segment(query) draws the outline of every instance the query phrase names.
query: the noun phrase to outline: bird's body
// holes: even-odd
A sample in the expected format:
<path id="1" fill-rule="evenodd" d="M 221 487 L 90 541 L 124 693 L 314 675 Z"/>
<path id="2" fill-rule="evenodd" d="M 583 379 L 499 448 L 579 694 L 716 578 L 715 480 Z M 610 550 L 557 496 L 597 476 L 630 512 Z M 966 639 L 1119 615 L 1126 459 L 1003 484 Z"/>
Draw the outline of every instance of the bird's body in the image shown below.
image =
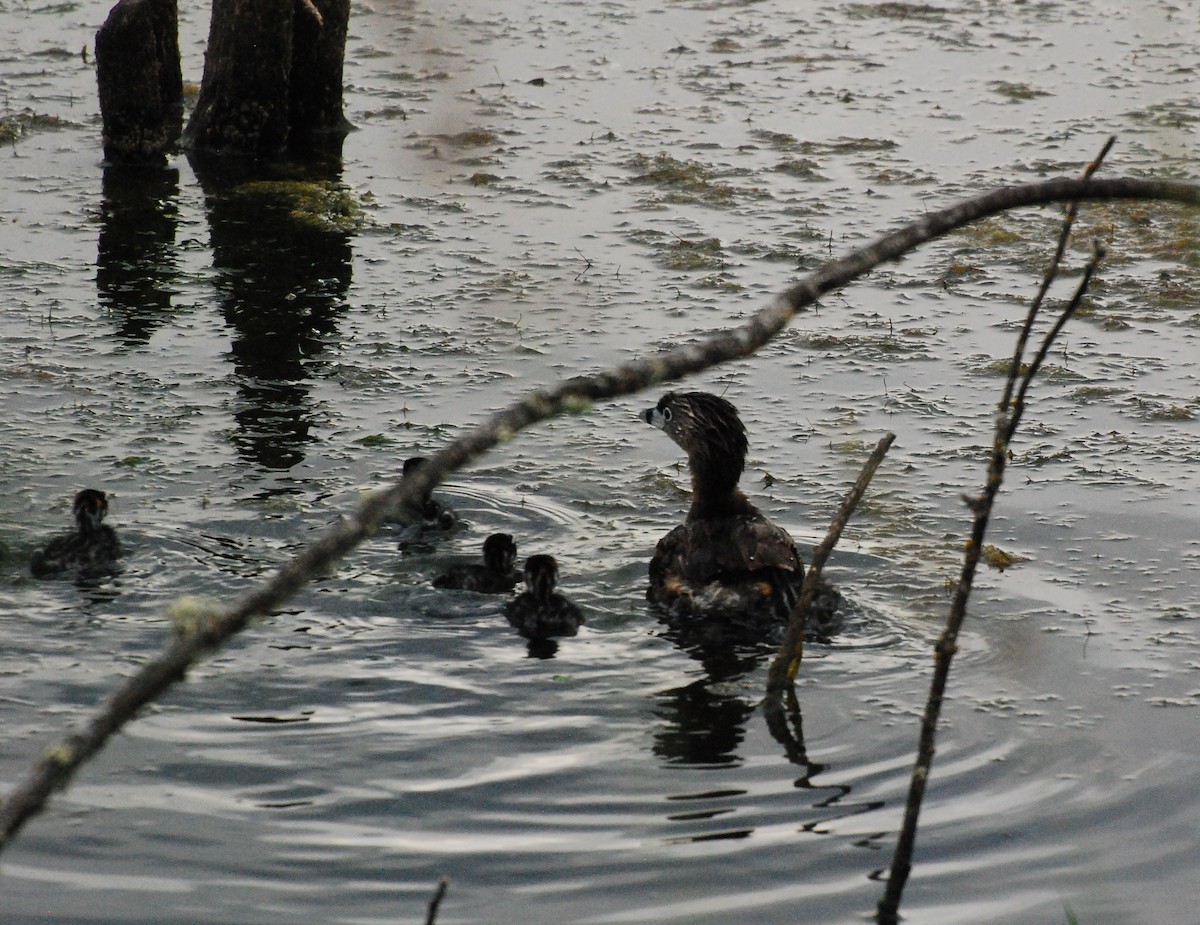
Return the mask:
<path id="1" fill-rule="evenodd" d="M 55 538 L 33 554 L 29 566 L 34 577 L 43 578 L 72 572 L 79 577 L 96 577 L 111 574 L 119 569 L 117 561 L 122 555 L 122 548 L 116 533 L 111 526 L 101 523 L 109 508 L 105 492 L 93 489 L 84 489 L 77 493 L 72 507 L 77 530 Z"/>
<path id="2" fill-rule="evenodd" d="M 435 578 L 433 584 L 437 588 L 475 591 L 483 593 L 506 593 L 512 591 L 521 578 L 513 567 L 517 550 L 511 534 L 496 533 L 489 536 L 483 544 L 483 562 L 458 564 L 451 567 L 444 573 Z"/>
<path id="3" fill-rule="evenodd" d="M 804 579 L 804 565 L 790 535 L 764 515 L 738 487 L 748 447 L 745 430 L 734 406 L 723 398 L 703 392 L 671 393 L 641 415 L 646 422 L 661 429 L 687 453 L 692 480 L 692 499 L 685 521 L 659 540 L 650 564 L 648 598 L 670 617 L 680 619 L 718 615 L 785 624 Z"/>
<path id="4" fill-rule="evenodd" d="M 456 513 L 431 496 L 431 492 L 425 492 L 422 496 L 403 506 L 393 514 L 391 519 L 399 526 L 399 541 L 402 549 L 431 547 L 434 541 L 455 531 L 460 524 Z M 410 457 L 403 463 L 403 476 L 409 477 L 427 462 L 424 457 Z"/>
<path id="5" fill-rule="evenodd" d="M 526 560 L 524 572 L 526 590 L 510 601 L 506 609 L 507 619 L 523 637 L 534 640 L 576 635 L 580 625 L 586 622 L 579 608 L 563 595 L 555 590 L 557 579 L 557 562 L 550 555 L 534 555 Z"/>

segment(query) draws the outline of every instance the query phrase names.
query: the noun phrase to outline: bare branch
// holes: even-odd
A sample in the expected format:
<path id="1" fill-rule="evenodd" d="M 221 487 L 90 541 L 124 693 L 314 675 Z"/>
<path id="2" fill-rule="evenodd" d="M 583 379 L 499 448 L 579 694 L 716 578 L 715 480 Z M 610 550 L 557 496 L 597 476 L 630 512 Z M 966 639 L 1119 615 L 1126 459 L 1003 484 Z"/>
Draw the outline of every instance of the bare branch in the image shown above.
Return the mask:
<path id="1" fill-rule="evenodd" d="M 981 218 L 1015 207 L 1074 200 L 1148 199 L 1200 204 L 1200 186 L 1176 181 L 1126 179 L 1110 180 L 1073 180 L 1064 178 L 994 191 L 930 214 L 819 270 L 756 313 L 746 324 L 693 344 L 592 375 L 566 380 L 551 388 L 535 391 L 430 457 L 427 464 L 388 489 L 366 498 L 357 510 L 285 564 L 267 583 L 225 610 L 204 608 L 187 616 L 186 624 L 160 655 L 127 680 L 84 728 L 48 749 L 0 807 L 0 853 L 29 818 L 43 809 L 53 791 L 66 785 L 74 771 L 102 747 L 108 738 L 167 688 L 184 678 L 189 666 L 245 628 L 252 619 L 274 612 L 312 578 L 326 570 L 379 529 L 395 508 L 412 502 L 446 477 L 528 426 L 563 413 L 582 413 L 595 401 L 626 395 L 735 359 L 749 356 L 774 337 L 794 315 L 830 291 L 845 285 L 882 263 L 897 258 L 924 242 Z"/>
<path id="2" fill-rule="evenodd" d="M 822 569 L 880 464 L 895 439 L 895 434 L 887 433 L 879 442 L 865 464 L 830 525 L 826 537 L 814 550 L 799 597 L 784 635 L 784 639 L 768 673 L 767 694 L 769 699 L 776 698 L 791 686 L 799 669 L 803 654 L 803 641 L 808 612 L 815 597 Z"/>
<path id="3" fill-rule="evenodd" d="M 435 892 L 429 903 L 427 916 L 425 925 L 435 925 L 439 907 L 447 891 L 449 884 L 449 879 L 443 876 L 439 881 Z"/>
<path id="4" fill-rule="evenodd" d="M 1023 325 L 996 421 L 996 430 L 984 490 L 978 498 L 967 499 L 973 514 L 972 536 L 968 543 L 960 576 L 944 631 L 935 647 L 935 666 L 919 735 L 917 759 L 914 764 L 904 817 L 885 890 L 877 906 L 877 924 L 898 925 L 901 896 L 911 869 L 918 819 L 935 752 L 936 733 L 951 663 L 957 650 L 957 638 L 965 618 L 967 605 L 995 498 L 1000 489 L 1007 460 L 1008 447 L 1023 415 L 1027 392 L 1055 340 L 1080 303 L 1103 255 L 1103 249 L 1097 246 L 1073 297 L 1044 337 L 1037 353 L 1020 378 L 1016 401 L 1010 411 L 1009 400 L 1019 373 L 1028 337 L 1045 295 L 1057 273 L 1077 211 L 1073 202 L 1065 219 L 1058 246 Z M 1098 158 L 1088 165 L 1086 179 L 1111 147 L 1111 138 Z"/>

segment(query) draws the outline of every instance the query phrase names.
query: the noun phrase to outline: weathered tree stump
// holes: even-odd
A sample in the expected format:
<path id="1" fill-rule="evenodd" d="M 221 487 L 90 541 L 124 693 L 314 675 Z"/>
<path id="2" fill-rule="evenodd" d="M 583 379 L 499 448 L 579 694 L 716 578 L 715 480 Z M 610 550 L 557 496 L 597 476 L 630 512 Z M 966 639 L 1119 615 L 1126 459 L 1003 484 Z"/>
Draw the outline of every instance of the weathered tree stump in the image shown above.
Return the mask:
<path id="1" fill-rule="evenodd" d="M 322 134 L 344 135 L 348 127 L 342 113 L 342 73 L 350 0 L 214 0 L 203 82 L 197 104 L 184 135 L 184 146 L 201 153 L 273 156 Z"/>
<path id="2" fill-rule="evenodd" d="M 321 135 L 344 136 L 351 127 L 343 115 L 343 67 L 349 17 L 349 0 L 314 0 L 310 3 L 299 0 L 294 23 L 292 67 L 289 94 L 290 142 L 294 145 L 298 142 L 306 143 Z"/>
<path id="3" fill-rule="evenodd" d="M 177 0 L 119 0 L 96 35 L 95 47 L 99 99 L 102 115 L 104 156 L 112 163 L 160 163 L 178 142 L 182 123 L 182 80 L 177 33 Z"/>

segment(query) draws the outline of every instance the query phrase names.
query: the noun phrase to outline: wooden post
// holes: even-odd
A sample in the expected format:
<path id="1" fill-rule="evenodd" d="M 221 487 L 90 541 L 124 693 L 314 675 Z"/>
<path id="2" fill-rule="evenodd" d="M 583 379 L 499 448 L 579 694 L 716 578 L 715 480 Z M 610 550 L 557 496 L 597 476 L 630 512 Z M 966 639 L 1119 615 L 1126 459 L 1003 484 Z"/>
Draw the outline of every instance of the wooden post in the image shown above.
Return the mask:
<path id="1" fill-rule="evenodd" d="M 111 163 L 164 163 L 166 154 L 177 146 L 182 122 L 182 81 L 177 33 L 177 0 L 119 0 L 97 33 L 95 43 L 99 100 L 102 115 L 104 156 Z"/>
<path id="2" fill-rule="evenodd" d="M 284 152 L 290 144 L 305 144 L 315 134 L 345 135 L 347 125 L 342 115 L 342 69 L 350 0 L 214 0 L 203 81 L 197 105 L 184 134 L 184 145 L 198 153 L 273 156 Z"/>

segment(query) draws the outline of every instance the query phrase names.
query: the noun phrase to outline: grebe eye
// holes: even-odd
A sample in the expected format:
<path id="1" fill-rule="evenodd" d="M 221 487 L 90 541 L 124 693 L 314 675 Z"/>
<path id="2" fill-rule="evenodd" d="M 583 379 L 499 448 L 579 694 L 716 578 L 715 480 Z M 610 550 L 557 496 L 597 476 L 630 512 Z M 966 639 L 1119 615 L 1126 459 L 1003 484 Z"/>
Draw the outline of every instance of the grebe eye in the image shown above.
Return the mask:
<path id="1" fill-rule="evenodd" d="M 673 415 L 672 410 L 668 407 L 663 409 L 662 414 L 663 420 L 666 422 L 671 422 Z"/>

